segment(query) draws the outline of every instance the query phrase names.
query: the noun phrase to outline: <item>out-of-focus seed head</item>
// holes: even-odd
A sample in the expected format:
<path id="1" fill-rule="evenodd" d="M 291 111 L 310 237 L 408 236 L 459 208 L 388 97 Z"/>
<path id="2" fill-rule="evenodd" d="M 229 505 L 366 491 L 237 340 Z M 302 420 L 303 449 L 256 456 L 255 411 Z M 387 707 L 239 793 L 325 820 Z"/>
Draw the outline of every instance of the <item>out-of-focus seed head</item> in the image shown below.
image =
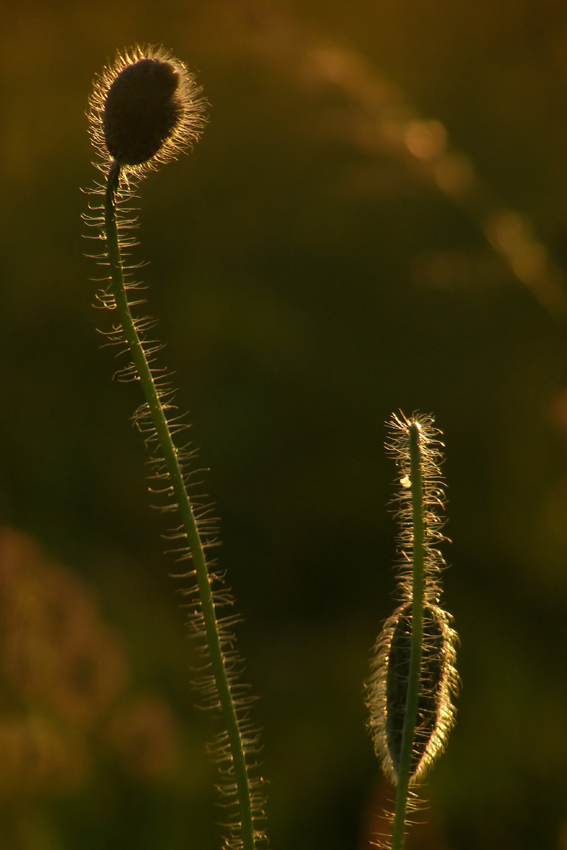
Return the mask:
<path id="1" fill-rule="evenodd" d="M 204 124 L 204 102 L 201 97 L 201 91 L 186 66 L 161 47 L 136 47 L 117 54 L 116 61 L 96 78 L 90 101 L 89 116 L 91 139 L 103 161 L 99 165 L 105 172 L 113 161 L 133 176 L 141 176 L 147 171 L 187 150 L 197 141 Z"/>

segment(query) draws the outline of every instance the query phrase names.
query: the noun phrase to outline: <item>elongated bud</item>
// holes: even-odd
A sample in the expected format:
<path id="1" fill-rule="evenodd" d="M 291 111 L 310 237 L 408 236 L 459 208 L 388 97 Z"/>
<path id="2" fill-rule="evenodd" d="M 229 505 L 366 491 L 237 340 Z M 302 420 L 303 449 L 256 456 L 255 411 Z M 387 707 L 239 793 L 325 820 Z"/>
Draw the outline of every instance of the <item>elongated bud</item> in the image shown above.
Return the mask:
<path id="1" fill-rule="evenodd" d="M 410 783 L 417 784 L 443 749 L 454 720 L 452 699 L 455 683 L 455 633 L 450 624 L 451 617 L 438 606 L 428 604 L 423 611 L 423 633 L 416 726 L 414 731 L 410 767 Z M 411 603 L 399 608 L 386 623 L 381 638 L 383 668 L 380 673 L 385 697 L 382 706 L 383 717 L 379 725 L 380 731 L 374 741 L 387 774 L 395 780 L 399 772 L 403 729 L 407 702 L 411 649 Z"/>
<path id="2" fill-rule="evenodd" d="M 394 416 L 390 423 L 390 439 L 386 447 L 396 460 L 399 472 L 399 490 L 396 496 L 396 514 L 401 526 L 399 541 L 399 595 L 401 604 L 386 621 L 374 648 L 369 679 L 366 686 L 370 731 L 385 773 L 394 783 L 398 783 L 405 726 L 411 729 L 408 779 L 410 784 L 418 783 L 443 749 L 454 722 L 454 698 L 459 684 L 455 668 L 457 636 L 451 625 L 452 619 L 438 604 L 441 593 L 440 574 L 445 564 L 437 546 L 443 539 L 440 513 L 444 498 L 440 469 L 441 451 L 440 432 L 434 428 L 432 417 L 414 416 L 410 418 Z M 412 662 L 415 666 L 414 697 L 415 725 L 408 727 L 407 718 Z M 414 613 L 416 617 L 416 641 L 413 632 Z"/>
<path id="3" fill-rule="evenodd" d="M 161 47 L 136 47 L 118 54 L 113 65 L 105 69 L 96 80 L 90 102 L 89 117 L 92 141 L 102 159 L 102 169 L 107 168 L 112 162 L 136 176 L 140 176 L 150 169 L 173 158 L 196 143 L 204 123 L 201 91 L 185 65 Z"/>

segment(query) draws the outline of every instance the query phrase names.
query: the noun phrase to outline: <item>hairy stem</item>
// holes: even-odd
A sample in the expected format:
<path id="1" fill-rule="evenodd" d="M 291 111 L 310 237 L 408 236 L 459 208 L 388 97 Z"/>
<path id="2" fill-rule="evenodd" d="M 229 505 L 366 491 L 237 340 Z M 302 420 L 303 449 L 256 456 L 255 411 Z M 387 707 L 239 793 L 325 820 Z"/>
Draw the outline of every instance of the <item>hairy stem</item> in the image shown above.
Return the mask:
<path id="1" fill-rule="evenodd" d="M 156 385 L 131 313 L 126 292 L 116 213 L 116 199 L 120 178 L 120 166 L 114 161 L 109 169 L 105 203 L 105 231 L 111 278 L 110 290 L 115 302 L 117 315 L 145 396 L 181 519 L 196 576 L 206 641 L 221 710 L 228 738 L 239 810 L 242 850 L 254 850 L 254 829 L 250 786 L 244 749 L 224 658 L 206 560 L 193 507 L 188 495 L 178 455 Z"/>
<path id="2" fill-rule="evenodd" d="M 411 648 L 408 685 L 400 756 L 391 846 L 391 850 L 402 850 L 403 847 L 411 768 L 411 757 L 417 717 L 422 655 L 423 623 L 424 577 L 425 548 L 424 543 L 424 526 L 423 483 L 421 463 L 420 430 L 416 423 L 412 422 L 408 427 L 409 439 L 412 523 L 412 589 Z"/>

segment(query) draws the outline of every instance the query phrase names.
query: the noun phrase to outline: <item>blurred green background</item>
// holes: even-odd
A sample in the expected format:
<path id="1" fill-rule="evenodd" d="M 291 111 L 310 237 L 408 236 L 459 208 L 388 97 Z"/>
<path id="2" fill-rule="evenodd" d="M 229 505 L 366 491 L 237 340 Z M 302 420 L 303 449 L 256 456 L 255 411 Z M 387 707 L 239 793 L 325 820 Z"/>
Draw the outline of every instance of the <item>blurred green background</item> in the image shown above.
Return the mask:
<path id="1" fill-rule="evenodd" d="M 388 507 L 395 471 L 382 446 L 392 410 L 432 412 L 445 435 L 448 513 L 444 602 L 461 636 L 459 720 L 447 751 L 427 782 L 429 806 L 407 850 L 565 850 L 567 842 L 567 338 L 564 273 L 567 262 L 567 6 L 555 0 L 350 0 L 164 0 L 160 2 L 22 2 L 1 12 L 2 143 L 0 484 L 3 669 L 0 705 L 0 844 L 2 850 L 202 850 L 219 847 L 213 770 L 204 754 L 212 724 L 192 706 L 190 648 L 160 537 L 167 519 L 148 508 L 144 445 L 130 423 L 138 388 L 110 380 L 119 365 L 95 329 L 107 330 L 110 316 L 94 309 L 97 272 L 80 218 L 95 177 L 84 115 L 93 77 L 121 46 L 161 42 L 192 67 L 210 103 L 208 127 L 193 154 L 149 177 L 141 187 L 140 259 L 159 338 L 168 343 L 160 361 L 174 370 L 210 493 L 218 505 L 223 543 L 219 558 L 244 619 L 238 633 L 264 734 L 263 769 L 269 781 L 269 830 L 274 850 L 367 850 L 378 811 L 388 796 L 366 731 L 362 687 L 374 638 L 394 604 L 395 526 Z M 445 191 L 438 167 L 448 149 L 466 154 L 453 160 L 465 190 Z"/>

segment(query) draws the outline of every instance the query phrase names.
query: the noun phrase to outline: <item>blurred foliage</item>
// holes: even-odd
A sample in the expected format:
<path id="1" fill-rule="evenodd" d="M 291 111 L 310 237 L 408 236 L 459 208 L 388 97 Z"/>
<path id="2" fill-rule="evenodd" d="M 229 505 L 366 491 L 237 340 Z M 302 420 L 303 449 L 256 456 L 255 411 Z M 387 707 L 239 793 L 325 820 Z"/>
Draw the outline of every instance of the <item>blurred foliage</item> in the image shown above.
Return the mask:
<path id="1" fill-rule="evenodd" d="M 7 850 L 171 850 L 218 847 L 213 771 L 204 754 L 211 724 L 192 707 L 190 652 L 160 536 L 168 524 L 147 506 L 144 446 L 128 422 L 139 401 L 135 387 L 111 383 L 117 363 L 94 329 L 108 318 L 92 309 L 97 285 L 80 221 L 94 177 L 84 115 L 92 77 L 120 46 L 162 42 L 193 67 L 210 103 L 210 123 L 194 154 L 152 176 L 143 184 L 139 258 L 160 337 L 168 343 L 161 362 L 173 368 L 206 473 L 206 487 L 217 502 L 224 544 L 219 556 L 244 618 L 238 633 L 264 734 L 264 770 L 268 778 L 270 831 L 274 848 L 364 850 L 387 795 L 366 733 L 362 689 L 370 646 L 393 604 L 394 523 L 387 509 L 394 470 L 383 454 L 384 422 L 394 409 L 431 411 L 446 436 L 449 534 L 444 602 L 461 636 L 459 717 L 448 750 L 427 783 L 428 808 L 408 850 L 566 849 L 567 843 L 567 657 L 567 346 L 564 271 L 567 260 L 567 8 L 556 0 L 395 0 L 302 0 L 165 0 L 161 2 L 24 2 L 3 9 L 0 60 L 2 103 L 2 256 L 0 479 L 3 648 L 27 661 L 23 680 L 6 662 L 0 699 L 0 845 Z M 452 191 L 440 177 L 435 144 L 456 153 L 467 192 Z"/>

